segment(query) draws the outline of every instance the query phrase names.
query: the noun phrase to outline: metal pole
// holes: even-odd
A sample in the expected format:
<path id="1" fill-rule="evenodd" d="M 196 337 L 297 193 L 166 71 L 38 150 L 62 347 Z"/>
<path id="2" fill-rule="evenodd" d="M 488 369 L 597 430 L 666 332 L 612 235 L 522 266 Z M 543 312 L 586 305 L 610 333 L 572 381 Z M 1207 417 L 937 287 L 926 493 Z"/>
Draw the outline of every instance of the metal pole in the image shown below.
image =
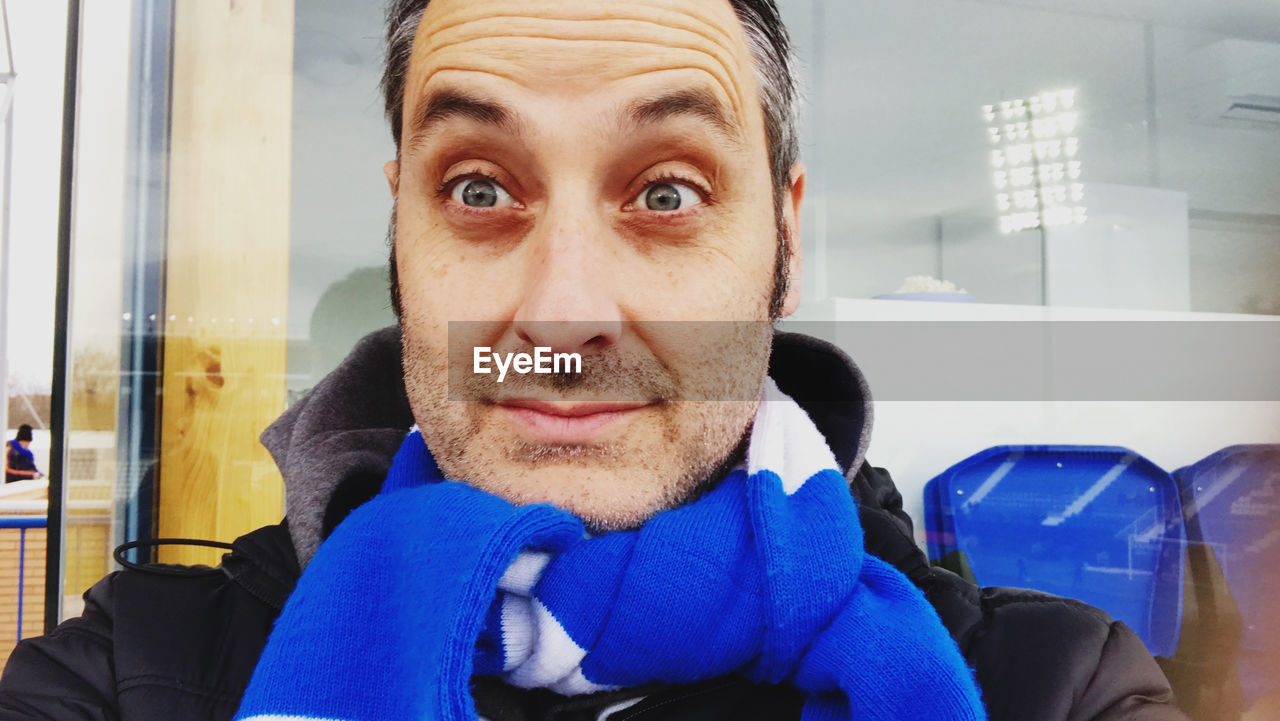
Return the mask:
<path id="1" fill-rule="evenodd" d="M 10 270 L 9 251 L 9 226 L 12 168 L 12 138 L 14 86 L 16 75 L 13 61 L 6 0 L 0 0 L 0 17 L 3 21 L 3 25 L 7 64 L 4 76 L 4 88 L 3 109 L 5 132 L 4 142 L 3 195 L 0 199 L 0 432 L 8 428 L 8 344 L 8 303 Z"/>
<path id="2" fill-rule="evenodd" d="M 17 600 L 17 640 L 22 641 L 23 619 L 23 611 L 25 584 L 25 563 L 26 535 L 27 529 L 24 527 L 19 529 L 20 533 L 20 542 L 18 566 L 19 566 Z"/>
<path id="3" fill-rule="evenodd" d="M 1147 22 L 1144 26 L 1145 96 L 1145 107 L 1146 113 L 1144 123 L 1147 137 L 1148 183 L 1150 187 L 1156 188 L 1160 187 L 1160 166 L 1158 125 L 1155 44 L 1153 24 Z"/>
<path id="4" fill-rule="evenodd" d="M 1050 306 L 1049 293 L 1049 257 L 1048 236 L 1047 229 L 1043 221 L 1043 205 L 1041 211 L 1041 222 L 1039 227 L 1041 256 L 1041 284 L 1042 306 Z"/>
<path id="5" fill-rule="evenodd" d="M 827 162 L 815 158 L 814 166 L 807 170 L 811 180 L 809 197 L 819 200 L 814 210 L 814 256 L 811 263 L 806 263 L 806 267 L 813 269 L 814 282 L 812 286 L 815 301 L 824 301 L 830 296 L 829 237 L 829 189 L 827 177 Z M 815 0 L 812 4 L 812 76 L 813 80 L 812 97 L 819 98 L 827 97 L 825 85 L 825 33 L 827 29 L 825 0 Z M 826 136 L 825 107 L 818 107 L 816 103 L 809 108 L 814 138 L 820 143 L 827 141 Z"/>
<path id="6" fill-rule="evenodd" d="M 45 631 L 50 632 L 60 621 L 63 576 L 64 482 L 66 467 L 66 441 L 70 377 L 69 338 L 69 310 L 70 306 L 75 153 L 76 108 L 81 10 L 80 0 L 68 0 L 61 158 L 60 163 L 60 193 L 57 247 L 53 363 L 50 422 L 51 440 L 49 467 L 47 550 L 46 556 Z"/>
<path id="7" fill-rule="evenodd" d="M 13 139 L 12 84 L 15 77 L 11 73 L 5 86 L 4 137 L 3 195 L 0 199 L 0 432 L 8 428 L 8 405 L 9 391 L 7 383 L 8 377 L 8 304 L 10 272 L 9 245 L 10 204 L 11 191 Z"/>
<path id="8" fill-rule="evenodd" d="M 11 40 L 7 18 L 7 0 L 0 0 L 0 13 L 3 13 L 4 19 L 5 46 L 8 72 L 12 73 L 15 72 L 13 60 Z"/>
<path id="9" fill-rule="evenodd" d="M 123 298 L 131 319 L 124 327 L 121 342 L 121 379 L 117 442 L 122 460 L 116 511 L 112 539 L 116 545 L 153 536 L 154 467 L 160 411 L 159 394 L 161 329 L 165 327 L 163 270 L 167 235 L 167 182 L 173 28 L 173 0 L 142 0 L 135 4 L 133 31 L 137 40 L 131 57 L 130 132 L 128 155 L 130 184 L 126 205 Z M 129 560 L 139 562 L 138 550 L 132 550 Z"/>
<path id="10" fill-rule="evenodd" d="M 1045 218 L 1046 205 L 1043 194 L 1043 184 L 1041 178 L 1040 160 L 1038 152 L 1032 152 L 1033 178 L 1037 204 L 1039 208 L 1039 222 L 1038 226 L 1040 239 L 1041 271 L 1041 294 L 1042 306 L 1049 306 L 1049 262 L 1048 233 Z M 1034 128 L 1035 114 L 1028 108 L 1027 115 L 1029 125 Z"/>

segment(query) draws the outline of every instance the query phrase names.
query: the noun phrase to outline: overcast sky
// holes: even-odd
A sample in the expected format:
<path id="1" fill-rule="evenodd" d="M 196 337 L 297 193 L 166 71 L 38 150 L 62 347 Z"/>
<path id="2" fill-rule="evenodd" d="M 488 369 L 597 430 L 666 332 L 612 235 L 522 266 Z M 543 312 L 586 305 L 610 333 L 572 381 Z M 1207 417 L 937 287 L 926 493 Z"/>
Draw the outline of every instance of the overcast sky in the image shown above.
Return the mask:
<path id="1" fill-rule="evenodd" d="M 13 160 L 9 191 L 10 211 L 8 274 L 9 278 L 8 317 L 5 323 L 9 376 L 19 386 L 49 388 L 51 369 L 61 126 L 61 95 L 63 86 L 66 21 L 65 3 L 54 0 L 6 0 L 16 75 L 13 108 Z"/>

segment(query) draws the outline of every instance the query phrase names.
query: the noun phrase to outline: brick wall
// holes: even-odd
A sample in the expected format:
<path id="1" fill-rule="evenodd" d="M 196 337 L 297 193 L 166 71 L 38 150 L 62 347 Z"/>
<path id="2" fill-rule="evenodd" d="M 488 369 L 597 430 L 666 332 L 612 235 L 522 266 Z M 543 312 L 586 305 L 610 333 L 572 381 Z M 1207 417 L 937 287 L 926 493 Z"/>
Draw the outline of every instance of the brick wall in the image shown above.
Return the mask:
<path id="1" fill-rule="evenodd" d="M 22 529 L 0 529 L 0 663 L 6 661 L 18 639 L 19 557 Z M 22 638 L 43 634 L 44 611 L 46 540 L 46 529 L 25 529 L 25 550 L 22 589 Z"/>

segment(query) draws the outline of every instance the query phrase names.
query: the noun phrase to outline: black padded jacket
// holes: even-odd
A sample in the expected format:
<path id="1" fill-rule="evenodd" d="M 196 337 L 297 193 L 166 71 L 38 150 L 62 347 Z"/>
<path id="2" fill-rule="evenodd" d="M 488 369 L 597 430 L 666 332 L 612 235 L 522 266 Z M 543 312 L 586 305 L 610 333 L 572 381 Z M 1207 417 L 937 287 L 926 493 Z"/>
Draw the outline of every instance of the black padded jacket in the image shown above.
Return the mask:
<path id="1" fill-rule="evenodd" d="M 312 534 L 317 544 L 345 514 L 376 492 L 395 447 L 411 421 L 399 379 L 399 346 L 395 336 L 387 330 L 364 341 L 340 369 L 263 436 L 284 472 L 290 500 L 290 519 L 238 538 L 217 569 L 158 566 L 114 572 L 85 593 L 86 610 L 45 635 L 20 642 L 0 680 L 0 721 L 38 719 L 65 721 L 212 721 L 232 718 L 271 628 L 315 546 L 301 540 Z M 1186 721 L 1174 705 L 1167 680 L 1134 632 L 1100 611 L 1074 601 L 1019 589 L 980 589 L 948 571 L 930 565 L 914 541 L 911 524 L 889 475 L 861 460 L 870 424 L 870 404 L 856 367 L 836 349 L 808 338 L 778 335 L 770 372 L 782 389 L 798 399 L 831 442 L 858 502 L 868 551 L 895 565 L 923 590 L 974 669 L 991 721 Z M 613 721 L 798 719 L 804 696 L 790 687 L 754 685 L 732 676 L 690 686 L 645 688 L 573 698 L 511 688 L 492 678 L 474 678 L 473 693 L 480 715 L 490 721 L 595 721 L 603 710 L 635 702 L 608 717 Z M 360 440 L 343 455 L 334 444 L 343 435 Z M 308 470 L 332 476 L 303 490 Z M 317 448 L 324 452 L 327 464 L 304 459 Z M 312 529 L 300 532 L 295 516 Z"/>

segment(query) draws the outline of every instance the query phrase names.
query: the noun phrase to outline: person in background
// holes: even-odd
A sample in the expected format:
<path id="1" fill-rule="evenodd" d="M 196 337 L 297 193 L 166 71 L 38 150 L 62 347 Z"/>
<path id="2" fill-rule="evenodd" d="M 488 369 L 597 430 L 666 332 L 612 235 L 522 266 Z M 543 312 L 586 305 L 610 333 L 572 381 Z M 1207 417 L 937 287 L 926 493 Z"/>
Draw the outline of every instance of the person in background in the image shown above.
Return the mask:
<path id="1" fill-rule="evenodd" d="M 35 464 L 34 455 L 29 447 L 32 441 L 32 429 L 30 425 L 24 424 L 19 427 L 14 440 L 7 442 L 7 452 L 5 458 L 5 483 L 22 480 L 37 479 L 44 477 Z"/>

